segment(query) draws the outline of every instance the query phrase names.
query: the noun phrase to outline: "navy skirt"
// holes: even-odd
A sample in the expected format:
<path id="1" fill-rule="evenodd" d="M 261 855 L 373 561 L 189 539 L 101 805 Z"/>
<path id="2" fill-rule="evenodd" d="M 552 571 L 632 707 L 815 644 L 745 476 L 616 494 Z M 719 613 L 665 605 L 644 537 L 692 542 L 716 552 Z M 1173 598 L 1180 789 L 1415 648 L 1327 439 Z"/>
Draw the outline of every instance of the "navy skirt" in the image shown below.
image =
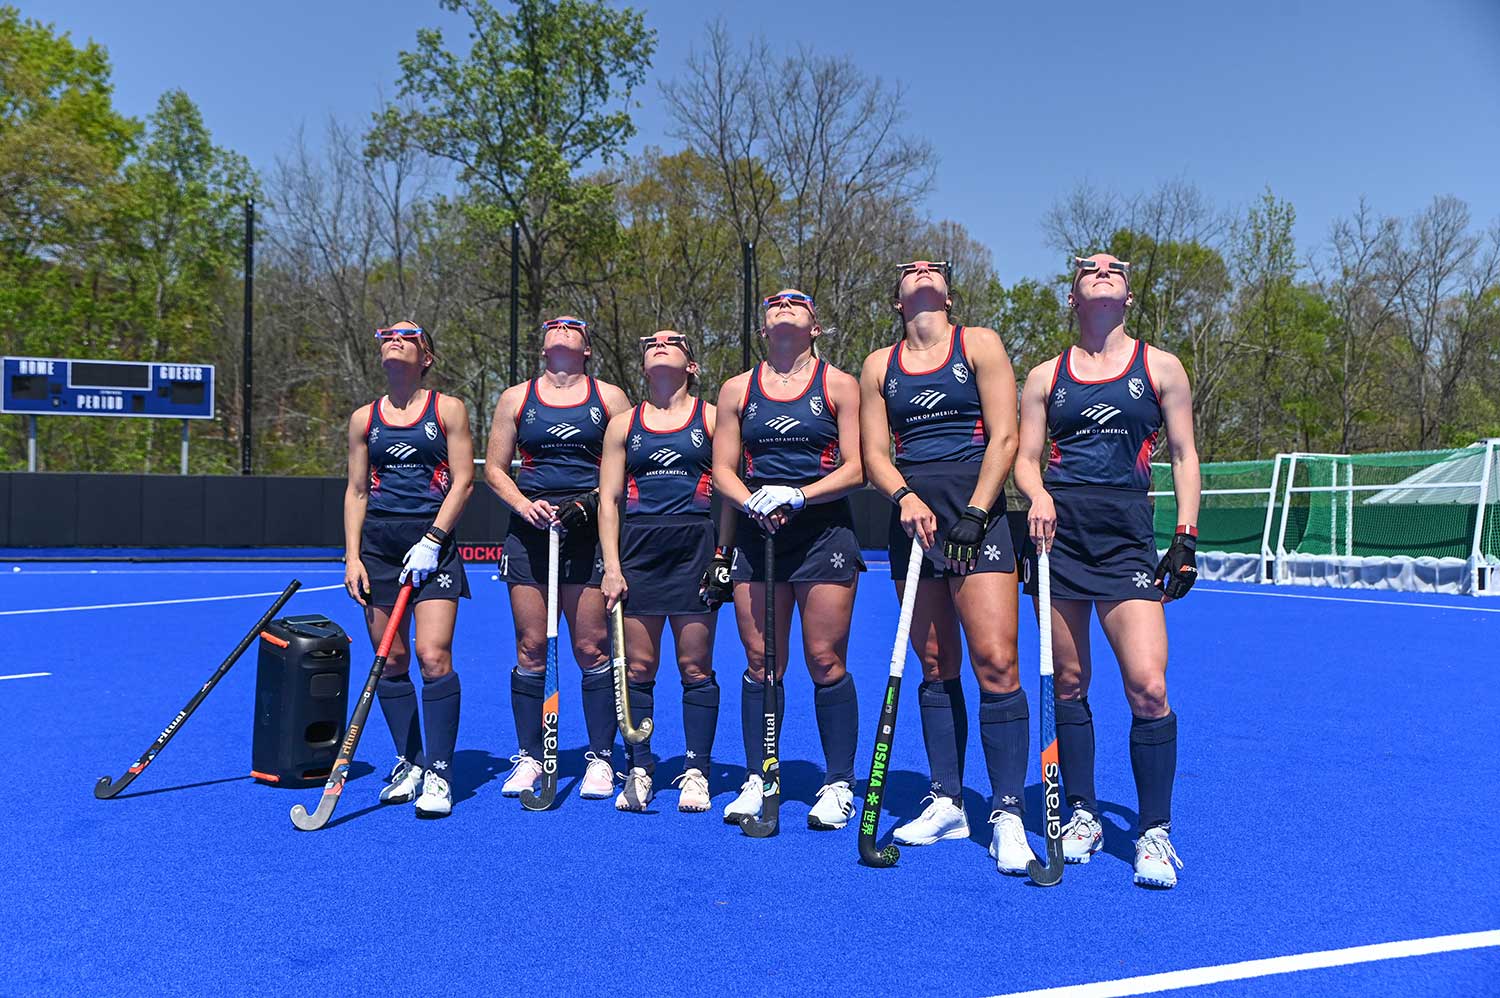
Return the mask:
<path id="1" fill-rule="evenodd" d="M 947 532 L 959 519 L 966 508 L 978 478 L 980 466 L 978 462 L 933 462 L 906 466 L 900 469 L 908 487 L 933 511 L 938 523 L 935 542 L 923 555 L 920 578 L 939 578 L 947 575 L 943 550 Z M 990 513 L 975 569 L 966 574 L 1014 573 L 1017 567 L 1013 539 L 1006 515 L 1006 499 L 1003 488 Z M 905 579 L 911 547 L 911 540 L 901 525 L 899 508 L 893 504 L 888 527 L 888 547 L 892 580 Z"/>
<path id="2" fill-rule="evenodd" d="M 714 552 L 716 528 L 708 515 L 690 513 L 671 515 L 627 515 L 622 522 L 620 544 L 621 569 L 629 589 L 623 612 L 628 616 L 670 616 L 711 613 L 699 596 L 700 583 Z"/>
<path id="3" fill-rule="evenodd" d="M 1142 491 L 1098 486 L 1059 486 L 1048 489 L 1057 512 L 1056 534 L 1050 557 L 1052 598 L 1057 599 L 1116 601 L 1132 599 L 1160 601 L 1163 593 L 1154 586 L 1154 573 L 1159 559 L 1155 543 L 1153 511 L 1149 497 Z M 1028 538 L 1024 553 L 1023 580 L 1027 594 L 1036 595 L 1036 551 Z"/>
<path id="4" fill-rule="evenodd" d="M 371 594 L 367 601 L 373 606 L 393 607 L 401 587 L 399 578 L 407 551 L 421 539 L 433 522 L 431 516 L 415 517 L 395 517 L 368 512 L 362 528 L 360 557 L 369 578 Z M 439 599 L 455 600 L 471 596 L 456 537 L 451 534 L 440 548 L 438 566 L 413 593 L 411 602 Z"/>
<path id="5" fill-rule="evenodd" d="M 512 513 L 499 564 L 499 574 L 506 583 L 546 586 L 548 571 L 548 529 L 533 527 L 517 514 Z M 559 555 L 559 583 L 566 585 L 588 585 L 597 587 L 602 579 L 602 559 L 598 547 L 596 526 L 592 524 L 585 528 L 564 533 L 561 539 Z M 534 500 L 544 500 L 556 504 L 579 493 L 541 493 L 528 497 Z"/>
<path id="6" fill-rule="evenodd" d="M 866 569 L 853 525 L 852 511 L 847 498 L 830 503 L 808 505 L 794 514 L 787 524 L 774 534 L 775 582 L 849 582 Z M 764 560 L 765 534 L 744 512 L 737 515 L 734 558 L 730 575 L 734 581 L 765 581 Z"/>

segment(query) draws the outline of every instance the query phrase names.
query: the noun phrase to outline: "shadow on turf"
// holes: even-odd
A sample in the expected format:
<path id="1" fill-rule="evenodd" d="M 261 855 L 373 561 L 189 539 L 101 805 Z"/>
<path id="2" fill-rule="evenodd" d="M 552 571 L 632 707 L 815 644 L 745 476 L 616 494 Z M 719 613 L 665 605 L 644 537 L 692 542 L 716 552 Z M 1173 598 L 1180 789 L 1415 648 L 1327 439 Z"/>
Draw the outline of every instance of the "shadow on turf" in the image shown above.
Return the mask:
<path id="1" fill-rule="evenodd" d="M 147 790 L 144 789 L 132 792 L 122 792 L 111 799 L 121 800 L 142 797 L 232 782 L 247 781 L 253 779 L 249 775 L 222 778 Z"/>

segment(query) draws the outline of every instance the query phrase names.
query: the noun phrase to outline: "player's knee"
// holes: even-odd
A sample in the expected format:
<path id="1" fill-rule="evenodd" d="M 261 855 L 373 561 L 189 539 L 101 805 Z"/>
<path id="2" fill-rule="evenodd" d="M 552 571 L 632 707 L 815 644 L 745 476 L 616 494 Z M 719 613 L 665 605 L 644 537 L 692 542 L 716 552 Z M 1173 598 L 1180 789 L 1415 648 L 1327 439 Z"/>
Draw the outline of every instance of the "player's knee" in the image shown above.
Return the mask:
<path id="1" fill-rule="evenodd" d="M 680 658 L 678 662 L 679 671 L 683 685 L 695 685 L 703 683 L 714 677 L 714 670 L 708 665 L 695 659 Z"/>
<path id="2" fill-rule="evenodd" d="M 451 671 L 451 643 L 444 641 L 418 639 L 415 643 L 415 651 L 424 677 L 437 678 Z"/>
<path id="3" fill-rule="evenodd" d="M 656 671 L 655 663 L 640 659 L 628 661 L 627 674 L 629 682 L 636 683 L 646 683 L 654 680 Z"/>
<path id="4" fill-rule="evenodd" d="M 1168 711 L 1168 701 L 1165 677 L 1153 677 L 1145 681 L 1129 684 L 1126 691 L 1133 715 L 1140 717 L 1154 718 L 1164 716 Z"/>
<path id="5" fill-rule="evenodd" d="M 582 670 L 586 672 L 595 670 L 608 661 L 608 654 L 601 642 L 584 638 L 575 642 L 573 647 L 575 659 Z"/>
<path id="6" fill-rule="evenodd" d="M 1018 666 L 1017 653 L 1014 647 L 1001 642 L 970 647 L 971 660 L 984 688 L 1006 690 L 1014 688 L 1018 681 Z"/>
<path id="7" fill-rule="evenodd" d="M 546 652 L 546 642 L 544 636 L 522 635 L 516 642 L 517 663 L 524 671 L 533 672 L 541 671 L 545 668 Z"/>
<path id="8" fill-rule="evenodd" d="M 405 674 L 409 671 L 410 661 L 410 652 L 405 646 L 397 647 L 393 646 L 388 654 L 384 671 L 384 675 L 400 675 Z"/>
<path id="9" fill-rule="evenodd" d="M 841 680 L 846 674 L 846 666 L 843 658 L 831 647 L 814 647 L 806 656 L 806 663 L 813 681 L 820 685 L 827 685 Z"/>

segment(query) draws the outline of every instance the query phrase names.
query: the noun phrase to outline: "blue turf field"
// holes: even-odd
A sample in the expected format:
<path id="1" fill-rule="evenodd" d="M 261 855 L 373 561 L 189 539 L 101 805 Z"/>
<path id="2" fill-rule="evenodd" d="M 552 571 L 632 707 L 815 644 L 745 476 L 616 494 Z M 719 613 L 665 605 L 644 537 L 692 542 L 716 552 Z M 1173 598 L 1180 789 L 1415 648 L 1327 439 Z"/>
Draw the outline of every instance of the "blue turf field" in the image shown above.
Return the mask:
<path id="1" fill-rule="evenodd" d="M 794 656 L 782 756 L 790 794 L 779 839 L 752 842 L 711 814 L 680 815 L 669 791 L 651 815 L 625 815 L 576 795 L 583 743 L 576 667 L 563 655 L 561 808 L 533 815 L 498 793 L 514 744 L 506 678 L 513 651 L 503 585 L 475 569 L 454 652 L 466 691 L 451 819 L 419 823 L 409 807 L 377 808 L 374 799 L 393 752 L 377 710 L 333 825 L 318 834 L 294 831 L 286 812 L 318 792 L 269 789 L 248 780 L 254 648 L 139 780 L 116 801 L 93 799 L 95 777 L 118 774 L 146 748 L 273 596 L 64 611 L 55 608 L 275 593 L 295 574 L 305 584 L 287 612 L 324 612 L 355 633 L 354 684 L 371 661 L 357 614 L 340 589 L 341 567 L 328 564 L 0 564 L 1 676 L 47 671 L 48 676 L 0 681 L 10 812 L 0 824 L 6 939 L 0 950 L 0 993 L 151 994 L 523 994 L 889 994 L 981 996 L 1500 927 L 1500 840 L 1489 827 L 1500 805 L 1500 674 L 1495 669 L 1500 603 L 1472 599 L 1204 585 L 1168 611 L 1172 632 L 1171 698 L 1182 723 L 1173 838 L 1186 864 L 1178 890 L 1153 894 L 1130 885 L 1134 793 L 1126 751 L 1129 715 L 1102 636 L 1095 634 L 1098 785 L 1108 820 L 1104 853 L 1049 891 L 997 875 L 985 852 L 988 790 L 975 722 L 970 725 L 968 805 L 974 840 L 906 850 L 896 870 L 869 870 L 855 863 L 855 831 L 809 833 L 803 820 L 822 773 L 808 678 Z M 1261 978 L 1167 993 L 1195 995 L 1500 995 L 1500 950 L 1493 947 Z M 857 767 L 864 775 L 894 627 L 895 601 L 882 563 L 863 579 L 850 646 L 863 727 Z M 721 618 L 717 665 L 724 694 L 713 773 L 716 812 L 743 779 L 737 701 L 742 658 L 729 614 Z M 913 667 L 908 669 L 883 830 L 916 811 L 926 783 Z M 671 677 L 658 686 L 659 784 L 681 770 L 681 722 Z M 1036 627 L 1022 617 L 1022 670 L 1036 720 Z M 1034 761 L 1027 801 L 1034 846 L 1040 808 Z"/>

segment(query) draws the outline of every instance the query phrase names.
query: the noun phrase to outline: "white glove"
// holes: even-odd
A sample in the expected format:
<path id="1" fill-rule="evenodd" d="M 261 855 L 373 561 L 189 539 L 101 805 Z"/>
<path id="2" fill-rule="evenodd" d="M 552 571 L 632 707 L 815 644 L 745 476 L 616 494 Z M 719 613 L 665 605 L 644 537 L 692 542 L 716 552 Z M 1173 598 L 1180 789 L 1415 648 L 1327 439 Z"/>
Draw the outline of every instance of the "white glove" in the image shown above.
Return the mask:
<path id="1" fill-rule="evenodd" d="M 760 488 L 751 496 L 746 506 L 748 512 L 766 518 L 782 506 L 789 506 L 793 511 L 800 510 L 806 504 L 803 494 L 799 488 L 781 485 L 768 485 Z"/>
<path id="2" fill-rule="evenodd" d="M 424 536 L 409 549 L 403 560 L 403 568 L 398 581 L 404 585 L 410 575 L 414 587 L 420 587 L 428 575 L 436 570 L 441 546 L 429 537 Z"/>

